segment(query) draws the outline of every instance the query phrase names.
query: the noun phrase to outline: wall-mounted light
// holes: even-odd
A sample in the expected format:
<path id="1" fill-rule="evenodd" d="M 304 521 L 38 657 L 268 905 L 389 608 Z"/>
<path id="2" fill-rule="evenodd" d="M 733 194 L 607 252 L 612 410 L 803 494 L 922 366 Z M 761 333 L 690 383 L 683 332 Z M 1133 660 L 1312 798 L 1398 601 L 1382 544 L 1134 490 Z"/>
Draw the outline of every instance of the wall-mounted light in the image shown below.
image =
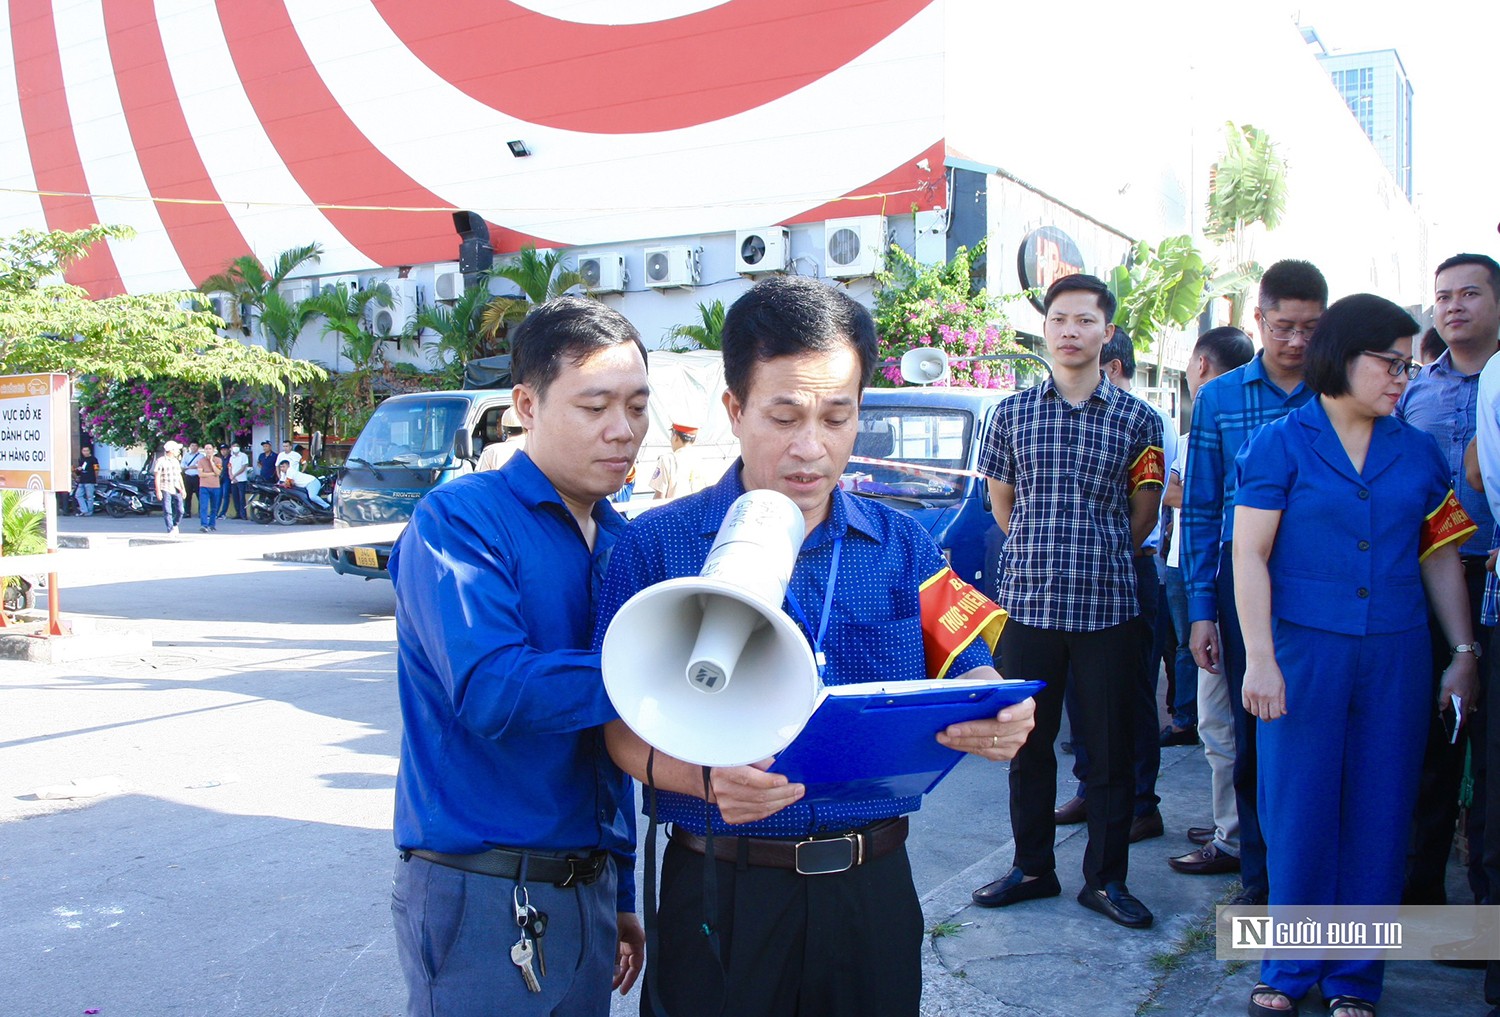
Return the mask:
<path id="1" fill-rule="evenodd" d="M 507 143 L 509 149 L 512 155 L 517 158 L 527 157 L 533 154 L 523 140 L 512 140 Z"/>

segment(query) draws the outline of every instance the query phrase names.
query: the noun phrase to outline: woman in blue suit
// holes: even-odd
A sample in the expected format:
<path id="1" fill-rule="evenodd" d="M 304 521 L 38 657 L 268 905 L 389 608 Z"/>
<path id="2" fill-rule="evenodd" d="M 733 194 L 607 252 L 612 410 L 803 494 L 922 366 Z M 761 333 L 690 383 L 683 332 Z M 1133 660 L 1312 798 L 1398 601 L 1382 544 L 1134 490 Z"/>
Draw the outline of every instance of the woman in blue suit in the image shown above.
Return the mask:
<path id="1" fill-rule="evenodd" d="M 1268 848 L 1271 906 L 1399 904 L 1406 846 L 1425 739 L 1430 666 L 1425 604 L 1429 600 L 1454 653 L 1441 685 L 1440 704 L 1452 714 L 1451 695 L 1463 704 L 1453 723 L 1472 707 L 1477 685 L 1477 656 L 1457 548 L 1475 528 L 1455 498 L 1443 459 L 1433 438 L 1391 416 L 1413 372 L 1411 342 L 1419 326 L 1399 306 L 1362 293 L 1336 302 L 1325 312 L 1307 346 L 1306 384 L 1320 396 L 1258 432 L 1240 454 L 1233 552 L 1236 594 L 1247 655 L 1243 705 L 1259 722 L 1261 817 Z M 1328 957 L 1267 957 L 1249 1003 L 1251 1017 L 1288 1015 L 1315 985 L 1333 1017 L 1373 1017 L 1384 977 L 1381 960 L 1345 960 L 1335 951 Z"/>

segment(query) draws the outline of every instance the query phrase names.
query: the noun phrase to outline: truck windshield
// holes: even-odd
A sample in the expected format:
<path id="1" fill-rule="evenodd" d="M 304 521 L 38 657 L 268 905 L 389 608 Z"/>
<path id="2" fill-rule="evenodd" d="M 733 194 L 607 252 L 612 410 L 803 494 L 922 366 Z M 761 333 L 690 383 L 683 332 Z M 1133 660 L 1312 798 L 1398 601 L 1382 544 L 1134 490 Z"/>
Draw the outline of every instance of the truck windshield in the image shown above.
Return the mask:
<path id="1" fill-rule="evenodd" d="M 451 461 L 454 434 L 465 424 L 469 403 L 459 398 L 435 396 L 427 399 L 387 401 L 380 406 L 362 431 L 350 453 L 350 457 L 378 467 L 407 467 L 413 469 L 445 468 Z"/>
<path id="2" fill-rule="evenodd" d="M 854 493 L 908 499 L 935 505 L 959 500 L 965 487 L 973 429 L 973 415 L 968 411 L 917 406 L 867 406 L 861 410 L 858 435 L 851 460 L 843 479 L 843 486 Z"/>

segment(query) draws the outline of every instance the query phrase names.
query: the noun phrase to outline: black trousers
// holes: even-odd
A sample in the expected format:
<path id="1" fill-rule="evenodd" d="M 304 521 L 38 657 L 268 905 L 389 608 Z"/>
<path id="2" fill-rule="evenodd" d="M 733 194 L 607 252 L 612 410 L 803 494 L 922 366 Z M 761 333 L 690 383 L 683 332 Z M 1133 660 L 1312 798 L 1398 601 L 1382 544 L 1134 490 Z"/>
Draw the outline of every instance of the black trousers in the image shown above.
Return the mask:
<path id="1" fill-rule="evenodd" d="M 726 1017 L 918 1017 L 920 1001 L 923 919 L 904 846 L 876 860 L 838 874 L 803 876 L 794 871 L 716 861 L 718 930 L 724 967 L 714 957 L 703 931 L 705 857 L 669 841 L 662 864 L 657 952 L 647 958 L 649 982 L 640 999 L 643 1017 L 699 1017 L 720 1012 Z M 662 1005 L 654 1008 L 649 990 L 653 984 Z"/>
<path id="2" fill-rule="evenodd" d="M 1137 717 L 1140 627 L 1136 619 L 1094 632 L 1069 632 L 1028 626 L 1011 619 L 1000 638 L 1006 677 L 1045 680 L 1048 686 L 1036 697 L 1035 728 L 1011 764 L 1009 779 L 1011 823 L 1016 843 L 1015 865 L 1028 875 L 1041 875 L 1056 868 L 1054 849 L 1057 764 L 1054 748 L 1068 682 L 1076 684 L 1073 738 L 1088 750 L 1088 780 L 1085 794 L 1089 838 L 1082 865 L 1086 886 L 1095 889 L 1126 878 L 1134 792 L 1133 747 Z"/>
<path id="3" fill-rule="evenodd" d="M 1474 803 L 1469 812 L 1467 832 L 1470 848 L 1469 882 L 1478 903 L 1489 903 L 1489 883 L 1483 867 L 1486 777 L 1486 734 L 1488 726 L 1484 709 L 1470 716 L 1456 744 L 1451 743 L 1437 708 L 1436 698 L 1442 674 L 1452 659 L 1451 648 L 1435 615 L 1428 616 L 1432 642 L 1432 693 L 1427 718 L 1428 734 L 1419 785 L 1402 903 L 1417 905 L 1446 905 L 1446 871 L 1459 812 L 1459 791 L 1464 772 L 1466 749 L 1473 744 Z M 1465 556 L 1463 562 L 1471 622 L 1478 643 L 1488 651 L 1491 630 L 1479 624 L 1485 578 L 1484 558 Z M 1481 661 L 1480 672 L 1482 701 L 1488 689 L 1488 665 Z"/>

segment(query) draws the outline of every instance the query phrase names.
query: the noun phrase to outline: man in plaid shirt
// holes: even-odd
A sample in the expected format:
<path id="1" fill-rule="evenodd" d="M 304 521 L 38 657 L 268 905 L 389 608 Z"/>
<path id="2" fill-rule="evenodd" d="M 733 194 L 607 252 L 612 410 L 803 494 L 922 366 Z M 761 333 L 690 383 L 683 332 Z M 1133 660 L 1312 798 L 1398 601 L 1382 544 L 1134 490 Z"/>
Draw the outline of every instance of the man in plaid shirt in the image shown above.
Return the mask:
<path id="1" fill-rule="evenodd" d="M 1128 927 L 1147 928 L 1154 916 L 1125 886 L 1134 788 L 1133 764 L 1134 680 L 1124 663 L 1135 658 L 1136 633 L 1130 623 L 1139 613 L 1133 557 L 1155 525 L 1165 474 L 1162 418 L 1145 402 L 1107 383 L 1101 370 L 1100 351 L 1114 333 L 1115 298 L 1098 278 L 1080 273 L 1054 281 L 1044 300 L 1044 335 L 1052 362 L 1050 379 L 1001 403 L 983 440 L 979 469 L 988 477 L 994 516 L 1006 536 L 998 601 L 1011 615 L 1001 639 L 1001 667 L 1008 677 L 1046 680 L 1047 688 L 1036 697 L 1035 731 L 1011 763 L 1010 808 L 1016 851 L 1011 872 L 972 894 L 980 906 L 1003 906 L 1060 893 L 1053 848 L 1057 766 L 1053 745 L 1060 723 L 1066 681 L 1077 683 L 1076 737 L 1088 748 L 1090 763 L 1086 800 L 1089 832 L 1079 902 Z"/>

